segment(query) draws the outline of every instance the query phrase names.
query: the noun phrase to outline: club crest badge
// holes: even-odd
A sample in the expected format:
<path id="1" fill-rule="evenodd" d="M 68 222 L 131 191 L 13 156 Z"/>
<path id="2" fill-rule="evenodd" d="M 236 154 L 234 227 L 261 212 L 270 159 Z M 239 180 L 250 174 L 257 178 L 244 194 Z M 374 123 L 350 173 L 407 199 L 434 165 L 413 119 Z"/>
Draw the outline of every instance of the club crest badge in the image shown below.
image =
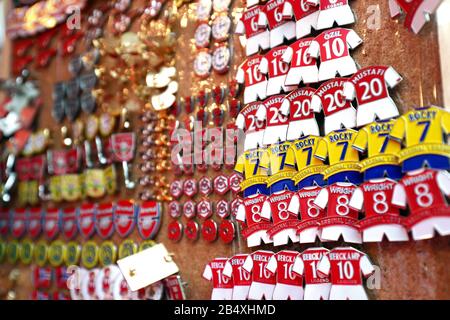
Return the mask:
<path id="1" fill-rule="evenodd" d="M 197 183 L 195 179 L 188 179 L 184 181 L 183 186 L 183 190 L 185 195 L 190 198 L 197 194 L 198 189 L 197 188 Z"/>
<path id="2" fill-rule="evenodd" d="M 100 269 L 96 268 L 91 270 L 90 271 L 89 269 L 81 280 L 81 285 L 80 287 L 83 300 L 97 300 L 99 299 L 96 292 L 96 278 L 100 270 Z"/>
<path id="3" fill-rule="evenodd" d="M 71 242 L 67 243 L 65 252 L 64 261 L 66 266 L 78 265 L 80 260 L 81 254 L 81 249 L 80 245 L 76 242 Z"/>
<path id="4" fill-rule="evenodd" d="M 48 208 L 46 214 L 45 212 L 44 227 L 43 225 L 44 233 L 45 237 L 50 240 L 54 239 L 59 233 L 60 229 L 60 225 L 61 209 L 57 208 Z"/>
<path id="5" fill-rule="evenodd" d="M 220 45 L 215 48 L 212 55 L 212 67 L 216 73 L 221 74 L 226 73 L 229 69 L 229 67 L 231 59 L 231 54 L 230 50 L 227 45 Z"/>
<path id="6" fill-rule="evenodd" d="M 192 241 L 193 241 L 197 240 L 199 236 L 199 226 L 197 222 L 193 220 L 189 220 L 186 224 L 184 231 L 185 237 Z"/>
<path id="7" fill-rule="evenodd" d="M 172 182 L 169 189 L 171 196 L 175 198 L 175 199 L 179 199 L 181 196 L 183 192 L 183 185 L 182 181 L 178 180 L 176 180 Z"/>
<path id="8" fill-rule="evenodd" d="M 115 263 L 117 259 L 117 249 L 115 245 L 112 241 L 105 241 L 100 245 L 99 250 L 99 261 L 101 266 L 106 267 L 111 265 Z"/>
<path id="9" fill-rule="evenodd" d="M 212 216 L 212 206 L 210 201 L 208 200 L 201 200 L 197 205 L 197 214 L 200 218 L 205 219 L 206 219 Z"/>
<path id="10" fill-rule="evenodd" d="M 133 240 L 129 239 L 130 240 L 125 240 L 121 243 L 119 247 L 118 254 L 119 259 L 122 259 L 128 256 L 130 256 L 136 253 L 138 249 L 138 246 Z"/>
<path id="11" fill-rule="evenodd" d="M 195 217 L 196 211 L 196 205 L 194 201 L 190 200 L 188 201 L 186 201 L 183 206 L 183 213 L 186 218 L 191 219 Z"/>
<path id="12" fill-rule="evenodd" d="M 57 288 L 60 289 L 68 289 L 67 283 L 70 275 L 66 267 L 62 266 L 55 268 L 55 283 Z"/>
<path id="13" fill-rule="evenodd" d="M 122 200 L 117 202 L 115 211 L 114 216 L 114 224 L 116 232 L 118 233 L 120 237 L 126 237 L 134 229 L 135 225 L 136 211 L 136 207 L 134 203 L 129 200 Z"/>
<path id="14" fill-rule="evenodd" d="M 21 263 L 28 265 L 32 263 L 33 257 L 34 244 L 33 243 L 31 240 L 23 240 L 21 243 L 20 247 L 19 256 Z"/>
<path id="15" fill-rule="evenodd" d="M 96 286 L 97 295 L 100 300 L 113 300 L 113 284 L 116 278 L 121 275 L 120 270 L 116 265 L 110 265 L 100 270 L 95 280 L 96 282 L 95 288 Z"/>
<path id="16" fill-rule="evenodd" d="M 153 201 L 146 201 L 141 204 L 138 215 L 138 229 L 140 234 L 143 239 L 153 239 L 159 231 L 161 220 L 161 206 L 159 202 Z"/>
<path id="17" fill-rule="evenodd" d="M 230 188 L 233 193 L 238 193 L 241 191 L 241 187 L 240 185 L 243 180 L 243 176 L 241 174 L 237 173 L 234 173 L 229 176 L 229 180 L 228 178 Z"/>
<path id="18" fill-rule="evenodd" d="M 77 235 L 78 231 L 76 220 L 77 220 L 78 212 L 78 208 L 73 207 L 69 207 L 64 209 L 62 215 L 62 233 L 64 237 L 64 239 L 69 240 L 71 240 Z"/>
<path id="19" fill-rule="evenodd" d="M 66 249 L 65 244 L 61 241 L 57 240 L 53 242 L 52 242 L 49 248 L 48 253 L 48 259 L 52 267 L 58 267 L 62 265 L 64 261 L 65 249 Z"/>
<path id="20" fill-rule="evenodd" d="M 51 267 L 35 267 L 33 271 L 33 276 L 32 280 L 35 288 L 38 289 L 47 289 L 51 287 L 53 276 L 53 271 Z"/>
<path id="21" fill-rule="evenodd" d="M 41 207 L 37 207 L 33 208 L 29 208 L 29 217 L 28 234 L 31 238 L 35 239 L 36 238 L 41 234 L 42 230 L 43 211 Z"/>
<path id="22" fill-rule="evenodd" d="M 13 241 L 9 241 L 6 246 L 6 256 L 7 262 L 11 264 L 15 264 L 18 260 L 19 259 L 20 247 L 20 243 L 16 240 L 11 240 Z"/>
<path id="23" fill-rule="evenodd" d="M 204 196 L 207 196 L 211 194 L 213 190 L 212 181 L 209 177 L 204 176 L 204 177 L 201 178 L 198 183 L 199 187 L 199 193 Z"/>
<path id="24" fill-rule="evenodd" d="M 178 220 L 174 220 L 168 224 L 168 237 L 171 241 L 176 242 L 180 241 L 182 237 L 183 233 L 183 225 Z"/>
<path id="25" fill-rule="evenodd" d="M 215 211 L 217 215 L 218 216 L 222 219 L 224 219 L 228 217 L 230 213 L 228 200 L 227 201 L 223 199 L 221 200 L 219 200 L 216 204 L 216 209 Z"/>
<path id="26" fill-rule="evenodd" d="M 97 206 L 95 224 L 96 233 L 103 239 L 107 239 L 111 237 L 114 231 L 114 207 L 113 203 L 109 202 L 110 203 L 102 203 Z"/>
<path id="27" fill-rule="evenodd" d="M 81 258 L 83 266 L 89 269 L 91 269 L 98 265 L 98 247 L 96 243 L 92 241 L 87 241 L 83 246 L 81 253 Z"/>
<path id="28" fill-rule="evenodd" d="M 219 195 L 223 195 L 227 193 L 229 191 L 229 187 L 228 178 L 224 175 L 219 175 L 214 179 L 213 183 L 215 192 Z"/>
<path id="29" fill-rule="evenodd" d="M 171 201 L 168 206 L 169 211 L 169 215 L 173 218 L 177 218 L 181 216 L 181 212 L 180 203 L 177 201 Z"/>
<path id="30" fill-rule="evenodd" d="M 35 246 L 33 254 L 34 258 L 34 260 L 38 266 L 42 267 L 46 265 L 48 257 L 48 247 L 46 242 L 42 240 L 38 242 L 37 242 Z"/>
<path id="31" fill-rule="evenodd" d="M 79 211 L 79 213 L 78 226 L 80 234 L 86 239 L 88 239 L 94 234 L 95 230 L 95 214 L 96 208 L 94 204 L 88 203 L 84 203 L 86 204 L 81 205 Z"/>
<path id="32" fill-rule="evenodd" d="M 83 268 L 77 268 L 76 270 L 72 271 L 71 276 L 69 282 L 69 291 L 71 300 L 83 300 L 80 287 L 81 287 L 81 282 L 85 277 L 87 273 L 87 270 Z"/>
<path id="33" fill-rule="evenodd" d="M 217 232 L 218 230 L 217 225 L 215 221 L 211 219 L 208 219 L 203 222 L 201 231 L 203 239 L 208 242 L 214 242 L 217 238 Z"/>
<path id="34" fill-rule="evenodd" d="M 219 228 L 219 236 L 222 241 L 227 244 L 232 242 L 235 236 L 235 227 L 234 223 L 228 220 L 224 220 L 220 223 Z"/>
<path id="35" fill-rule="evenodd" d="M 12 235 L 15 239 L 21 238 L 26 232 L 27 226 L 27 210 L 24 208 L 18 208 L 20 209 L 15 209 L 13 212 L 11 231 Z"/>

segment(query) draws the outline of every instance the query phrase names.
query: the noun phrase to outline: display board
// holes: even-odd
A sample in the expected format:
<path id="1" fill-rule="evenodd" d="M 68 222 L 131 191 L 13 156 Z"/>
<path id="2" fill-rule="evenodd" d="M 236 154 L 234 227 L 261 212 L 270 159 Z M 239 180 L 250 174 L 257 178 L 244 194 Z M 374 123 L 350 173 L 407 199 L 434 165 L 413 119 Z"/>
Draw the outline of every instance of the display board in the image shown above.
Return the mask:
<path id="1" fill-rule="evenodd" d="M 442 106 L 443 100 L 439 56 L 439 49 L 437 29 L 435 23 L 428 23 L 418 36 L 403 27 L 402 23 L 391 19 L 389 14 L 388 1 L 377 1 L 360 0 L 350 3 L 358 19 L 353 29 L 363 38 L 364 44 L 353 52 L 353 56 L 360 66 L 364 66 L 381 64 L 393 66 L 403 77 L 403 81 L 395 90 L 393 97 L 400 110 L 404 112 L 413 107 L 433 104 Z M 400 243 L 385 242 L 373 244 L 365 244 L 357 247 L 369 255 L 375 265 L 379 267 L 379 283 L 374 283 L 377 288 L 366 290 L 371 299 L 450 299 L 450 275 L 447 264 L 450 259 L 449 237 L 437 237 L 431 240 Z M 171 220 L 168 214 L 167 204 L 165 202 L 161 228 L 155 240 L 165 245 L 174 255 L 174 260 L 179 266 L 181 278 L 187 283 L 187 298 L 192 299 L 210 299 L 211 285 L 202 276 L 204 266 L 215 257 L 230 257 L 236 253 L 251 252 L 238 232 L 234 241 L 230 244 L 225 244 L 219 240 L 209 243 L 200 238 L 193 242 L 184 237 L 178 243 L 168 240 L 168 225 Z M 176 12 L 172 30 L 177 34 L 174 64 L 177 70 L 177 78 L 179 85 L 177 97 L 185 97 L 198 94 L 200 90 L 210 89 L 221 84 L 227 85 L 235 76 L 238 65 L 244 60 L 244 51 L 237 36 L 232 36 L 230 47 L 232 54 L 230 71 L 226 74 L 220 75 L 214 73 L 205 80 L 200 80 L 194 75 L 192 67 L 196 50 L 193 41 L 196 24 L 193 18 L 194 3 L 182 5 Z M 40 128 L 50 128 L 55 146 L 61 146 L 60 126 L 51 118 L 53 84 L 57 82 L 69 79 L 70 75 L 67 69 L 68 59 L 57 56 L 45 70 L 32 70 L 32 77 L 38 81 L 43 100 L 43 106 L 40 111 L 38 123 Z M 4 263 L 0 267 L 0 297 L 4 298 L 11 283 L 7 274 L 16 267 L 20 272 L 16 290 L 18 299 L 28 299 L 32 290 L 30 266 L 19 265 L 13 266 Z M 140 190 L 130 191 L 121 187 L 119 194 L 102 199 L 102 201 L 122 199 L 138 199 Z M 242 13 L 243 1 L 237 0 L 232 3 L 233 30 L 237 17 Z M 214 177 L 219 173 L 210 168 L 207 173 L 194 172 L 194 176 L 198 181 L 204 174 Z M 278 248 L 301 251 L 309 246 L 296 244 Z M 137 113 L 132 115 L 133 128 L 141 128 L 142 124 Z M 140 173 L 138 169 L 140 161 L 137 157 L 133 163 L 133 174 L 137 178 Z M 229 192 L 223 197 L 215 195 L 210 198 L 214 201 L 224 198 L 230 202 L 234 196 Z M 128 237 L 139 243 L 141 238 L 135 229 Z M 133 24 L 131 30 L 138 31 L 140 21 L 136 20 Z M 124 240 L 115 235 L 111 238 L 117 245 Z M 175 180 L 175 175 L 169 171 L 166 176 L 169 181 Z M 137 8 L 142 4 L 143 0 L 133 1 L 133 8 Z M 276 247 L 262 246 L 263 249 L 278 251 Z M 103 1 L 91 1 L 90 6 L 97 6 Z M 103 242 L 97 235 L 92 239 L 98 243 Z M 232 169 L 222 169 L 224 173 L 231 174 Z M 187 114 L 181 113 L 177 117 L 182 120 Z M 323 244 L 329 249 L 338 245 Z M 86 242 L 79 236 L 76 240 L 81 243 Z M 75 205 L 63 203 L 61 207 Z M 172 6 L 170 0 L 166 7 Z"/>

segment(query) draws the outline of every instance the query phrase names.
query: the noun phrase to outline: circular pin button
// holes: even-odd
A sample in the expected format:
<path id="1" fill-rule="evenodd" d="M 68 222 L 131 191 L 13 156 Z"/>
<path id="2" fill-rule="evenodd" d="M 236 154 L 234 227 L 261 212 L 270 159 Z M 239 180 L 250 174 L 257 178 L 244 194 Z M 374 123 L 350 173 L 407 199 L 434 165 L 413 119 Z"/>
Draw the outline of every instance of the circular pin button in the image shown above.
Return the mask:
<path id="1" fill-rule="evenodd" d="M 228 220 L 224 220 L 220 223 L 219 228 L 219 236 L 222 241 L 227 244 L 232 242 L 235 236 L 235 228 L 234 223 Z"/>
<path id="2" fill-rule="evenodd" d="M 212 25 L 212 36 L 216 41 L 221 42 L 227 40 L 229 36 L 230 32 L 229 33 L 231 26 L 232 23 L 230 18 L 226 15 L 221 14 L 223 15 L 219 15 L 213 20 Z"/>
<path id="3" fill-rule="evenodd" d="M 205 220 L 202 226 L 202 238 L 208 242 L 212 242 L 216 240 L 217 238 L 217 231 L 218 231 L 216 222 L 214 220 L 211 219 Z"/>
<path id="4" fill-rule="evenodd" d="M 32 241 L 30 240 L 23 240 L 21 244 L 20 253 L 19 252 L 21 262 L 26 265 L 31 264 L 31 263 L 33 260 L 33 255 L 34 245 Z"/>
<path id="5" fill-rule="evenodd" d="M 56 267 L 58 267 L 62 265 L 64 261 L 65 249 L 65 244 L 61 241 L 58 240 L 51 243 L 48 252 L 48 258 L 51 266 Z"/>
<path id="6" fill-rule="evenodd" d="M 17 240 L 13 240 L 9 242 L 8 241 L 6 248 L 6 253 L 7 261 L 12 264 L 15 264 L 17 261 L 19 257 L 20 245 L 18 241 Z"/>
<path id="7" fill-rule="evenodd" d="M 216 204 L 216 209 L 215 211 L 217 215 L 218 216 L 222 219 L 224 219 L 228 217 L 230 215 L 229 204 L 226 200 L 222 199 L 223 200 L 219 200 Z"/>
<path id="8" fill-rule="evenodd" d="M 64 261 L 66 265 L 67 266 L 78 265 L 79 263 L 80 258 L 81 254 L 81 248 L 79 244 L 75 242 L 69 242 L 66 246 L 65 254 L 64 257 Z"/>
<path id="9" fill-rule="evenodd" d="M 180 204 L 179 202 L 175 200 L 176 201 L 171 201 L 168 206 L 169 206 L 169 215 L 173 218 L 177 218 L 181 216 L 181 211 Z"/>
<path id="10" fill-rule="evenodd" d="M 35 245 L 33 256 L 34 254 L 34 259 L 36 263 L 39 267 L 43 267 L 46 265 L 48 257 L 48 246 L 46 242 L 42 240 Z"/>
<path id="11" fill-rule="evenodd" d="M 179 221 L 175 220 L 171 222 L 170 222 L 168 226 L 168 238 L 172 241 L 177 242 L 181 240 L 183 232 L 183 226 Z"/>
<path id="12" fill-rule="evenodd" d="M 209 46 L 210 42 L 211 32 L 211 27 L 207 24 L 209 23 L 200 23 L 194 33 L 195 44 L 197 48 L 205 48 Z"/>
<path id="13" fill-rule="evenodd" d="M 191 220 L 187 222 L 184 232 L 187 238 L 190 240 L 194 241 L 198 239 L 199 233 L 199 227 L 198 223 L 192 220 Z"/>
<path id="14" fill-rule="evenodd" d="M 115 263 L 117 258 L 117 249 L 115 245 L 112 241 L 105 241 L 100 245 L 99 250 L 99 261 L 101 266 L 105 267 Z"/>
<path id="15" fill-rule="evenodd" d="M 98 251 L 98 247 L 96 243 L 92 241 L 88 241 L 83 245 L 81 253 L 81 259 L 82 263 L 86 268 L 90 269 L 96 267 L 98 263 L 98 255 L 99 257 Z"/>
<path id="16" fill-rule="evenodd" d="M 198 77 L 203 78 L 207 78 L 210 73 L 210 72 L 212 65 L 212 57 L 210 53 L 206 50 L 198 52 L 198 53 L 194 60 L 194 72 Z"/>
<path id="17" fill-rule="evenodd" d="M 151 240 L 145 240 L 147 241 L 143 241 L 139 246 L 139 252 L 151 247 L 155 245 L 156 243 L 155 241 Z"/>
<path id="18" fill-rule="evenodd" d="M 122 259 L 128 256 L 132 255 L 136 253 L 138 248 L 137 244 L 132 240 L 125 240 L 120 244 L 119 249 L 118 256 L 119 254 L 119 259 Z"/>
<path id="19" fill-rule="evenodd" d="M 195 217 L 196 211 L 196 205 L 194 201 L 190 200 L 188 201 L 186 201 L 183 206 L 183 213 L 186 218 L 191 219 Z"/>

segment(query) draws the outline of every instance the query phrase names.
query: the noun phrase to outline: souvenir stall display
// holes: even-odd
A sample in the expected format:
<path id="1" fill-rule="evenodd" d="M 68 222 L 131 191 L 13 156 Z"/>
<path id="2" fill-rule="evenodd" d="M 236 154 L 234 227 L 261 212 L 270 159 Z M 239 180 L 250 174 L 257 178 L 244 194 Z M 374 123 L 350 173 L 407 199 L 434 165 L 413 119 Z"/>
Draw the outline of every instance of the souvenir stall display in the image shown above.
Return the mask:
<path id="1" fill-rule="evenodd" d="M 196 299 L 231 300 L 340 300 L 447 298 L 448 275 L 437 283 L 434 278 L 418 279 L 423 270 L 443 268 L 448 258 L 450 227 L 450 150 L 447 140 L 450 129 L 450 114 L 443 101 L 438 38 L 434 16 L 441 1 L 416 0 L 412 1 L 390 0 L 375 5 L 367 1 L 287 0 L 158 0 L 64 1 L 57 4 L 44 0 L 14 6 L 7 17 L 7 36 L 11 44 L 11 77 L 0 81 L 0 270 L 10 276 L 0 280 L 9 289 L 3 299 L 64 300 L 173 300 Z M 419 282 L 434 289 L 419 293 L 414 289 Z M 167 268 L 145 268 L 156 261 L 167 264 Z M 411 270 L 402 268 L 407 261 Z"/>

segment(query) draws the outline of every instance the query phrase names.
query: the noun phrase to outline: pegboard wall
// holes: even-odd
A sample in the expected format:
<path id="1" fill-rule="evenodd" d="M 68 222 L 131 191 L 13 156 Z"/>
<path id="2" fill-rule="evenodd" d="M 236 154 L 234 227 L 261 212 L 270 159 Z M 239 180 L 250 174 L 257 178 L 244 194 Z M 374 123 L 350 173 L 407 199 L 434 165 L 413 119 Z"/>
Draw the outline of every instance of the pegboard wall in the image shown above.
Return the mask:
<path id="1" fill-rule="evenodd" d="M 412 107 L 432 104 L 441 105 L 443 101 L 441 83 L 438 37 L 434 23 L 428 23 L 419 35 L 415 35 L 404 28 L 401 22 L 393 20 L 389 17 L 388 1 L 360 0 L 350 2 L 358 20 L 353 28 L 365 42 L 351 54 L 361 67 L 380 64 L 393 66 L 404 78 L 392 95 L 400 110 L 404 112 Z M 375 265 L 379 266 L 381 278 L 378 289 L 366 290 L 372 299 L 450 299 L 450 274 L 448 266 L 450 259 L 450 237 L 438 237 L 431 240 L 417 242 L 366 244 L 357 247 L 369 255 Z M 216 257 L 229 257 L 238 252 L 251 252 L 239 235 L 229 246 L 219 241 L 208 243 L 202 239 L 190 241 L 184 237 L 176 244 L 167 239 L 167 226 L 171 219 L 167 214 L 167 204 L 165 204 L 161 228 L 155 240 L 164 244 L 174 255 L 174 259 L 180 269 L 180 275 L 187 284 L 187 298 L 192 299 L 210 299 L 211 285 L 201 277 L 205 264 Z M 229 72 L 223 75 L 213 74 L 204 81 L 195 77 L 192 68 L 195 51 L 192 41 L 196 23 L 191 17 L 194 3 L 183 5 L 177 12 L 177 21 L 172 29 L 177 35 L 175 62 L 179 87 L 178 97 L 196 95 L 201 89 L 211 89 L 215 86 L 228 83 L 235 76 L 237 67 L 244 59 L 244 53 L 239 43 L 237 36 L 233 36 L 230 45 L 232 56 L 232 64 Z M 36 79 L 39 85 L 44 103 L 38 118 L 39 128 L 48 128 L 52 131 L 55 147 L 61 147 L 60 125 L 55 122 L 51 116 L 53 83 L 71 78 L 67 68 L 69 60 L 58 56 L 44 70 L 32 70 L 32 78 Z M 19 268 L 20 275 L 16 289 L 17 299 L 28 299 L 32 290 L 30 266 L 4 264 L 0 265 L 0 297 L 4 298 L 9 287 L 8 273 L 14 268 Z M 138 199 L 138 191 L 133 192 L 127 191 L 122 187 L 119 194 L 101 201 L 124 199 Z M 194 177 L 198 179 L 205 175 L 215 176 L 220 173 L 210 168 L 207 173 L 195 172 Z M 232 13 L 243 12 L 236 9 L 244 7 L 242 0 L 232 2 Z M 142 128 L 138 114 L 132 116 L 133 128 Z M 306 246 L 296 244 L 286 248 L 300 251 L 305 250 Z M 129 237 L 139 243 L 141 239 L 136 229 Z M 138 165 L 139 161 L 136 157 L 133 172 L 135 178 L 139 176 Z M 263 249 L 278 251 L 287 247 L 279 247 L 263 246 Z M 137 31 L 139 27 L 139 19 L 133 23 L 131 30 Z M 112 239 L 117 245 L 121 243 L 122 239 L 115 234 Z M 223 198 L 231 202 L 233 197 L 230 191 Z M 133 1 L 133 8 L 141 5 L 143 0 Z M 336 243 L 323 245 L 329 249 L 341 244 Z M 90 1 L 90 6 L 98 6 L 102 1 Z M 172 172 L 168 172 L 167 177 L 169 181 L 175 178 Z M 181 120 L 188 116 L 183 112 L 177 116 Z M 103 241 L 95 235 L 93 240 L 99 244 Z M 231 169 L 221 169 L 226 174 L 231 174 Z M 219 199 L 216 194 L 210 198 L 213 202 Z M 83 244 L 84 240 L 80 237 L 75 240 Z M 75 205 L 63 203 L 62 207 Z M 170 0 L 165 6 L 171 6 Z"/>

